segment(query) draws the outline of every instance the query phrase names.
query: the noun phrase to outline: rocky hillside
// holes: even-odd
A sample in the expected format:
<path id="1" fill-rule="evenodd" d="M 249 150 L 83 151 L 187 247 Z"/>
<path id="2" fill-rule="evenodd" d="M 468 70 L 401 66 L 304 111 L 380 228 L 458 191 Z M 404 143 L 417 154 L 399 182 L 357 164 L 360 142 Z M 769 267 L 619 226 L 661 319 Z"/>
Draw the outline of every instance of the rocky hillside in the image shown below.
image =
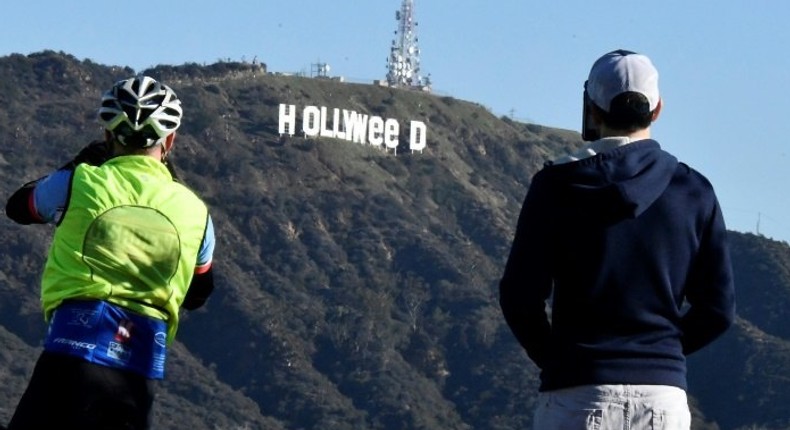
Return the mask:
<path id="1" fill-rule="evenodd" d="M 220 63 L 209 66 L 162 66 L 146 72 L 171 84 L 184 101 L 185 121 L 177 139 L 174 160 L 186 182 L 209 203 L 217 231 L 217 290 L 205 308 L 185 315 L 155 407 L 156 429 L 530 429 L 538 375 L 504 324 L 497 303 L 497 284 L 508 251 L 518 211 L 531 176 L 545 160 L 580 145 L 578 133 L 498 118 L 477 103 L 375 86 L 273 74 L 260 65 Z M 739 297 L 739 323 L 724 338 L 691 358 L 690 380 L 696 429 L 790 429 L 790 334 L 783 314 L 790 300 L 790 250 L 787 245 L 749 234 L 731 234 Z M 102 133 L 94 114 L 102 90 L 135 71 L 83 61 L 63 53 L 44 52 L 0 58 L 0 194 L 7 197 L 19 185 L 49 172 Z M 0 219 L 0 340 L 0 422 L 7 422 L 32 370 L 45 329 L 38 305 L 38 282 L 53 228 L 45 226 L 20 226 Z M 343 112 L 351 118 L 379 118 L 395 149 L 343 137 L 351 133 Z M 318 134 L 280 135 L 281 103 L 296 108 L 296 131 L 310 112 L 318 111 Z M 425 125 L 425 148 L 410 150 L 412 120 Z"/>

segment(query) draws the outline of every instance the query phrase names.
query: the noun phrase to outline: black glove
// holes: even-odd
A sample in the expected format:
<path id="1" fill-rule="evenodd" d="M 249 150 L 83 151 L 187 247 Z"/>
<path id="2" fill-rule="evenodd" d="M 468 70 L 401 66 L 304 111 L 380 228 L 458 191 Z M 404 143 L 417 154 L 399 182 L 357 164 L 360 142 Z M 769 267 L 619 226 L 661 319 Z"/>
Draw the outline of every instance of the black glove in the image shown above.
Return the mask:
<path id="1" fill-rule="evenodd" d="M 6 206 L 6 215 L 12 220 L 20 224 L 26 225 L 43 223 L 40 218 L 33 214 L 29 203 L 34 189 L 39 180 L 29 182 L 16 191 L 8 200 Z"/>
<path id="2" fill-rule="evenodd" d="M 78 164 L 86 163 L 95 166 L 99 166 L 111 158 L 109 145 L 104 141 L 97 140 L 90 143 L 81 150 L 74 158 L 74 159 L 62 166 L 59 170 L 74 170 Z"/>

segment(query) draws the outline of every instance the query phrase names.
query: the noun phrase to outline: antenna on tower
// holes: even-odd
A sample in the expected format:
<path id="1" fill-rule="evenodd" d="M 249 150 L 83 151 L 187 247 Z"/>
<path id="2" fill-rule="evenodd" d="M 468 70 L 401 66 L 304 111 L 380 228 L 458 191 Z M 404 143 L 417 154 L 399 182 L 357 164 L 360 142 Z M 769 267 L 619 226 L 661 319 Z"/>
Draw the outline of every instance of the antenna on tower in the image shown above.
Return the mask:
<path id="1" fill-rule="evenodd" d="M 416 31 L 417 23 L 414 18 L 414 0 L 403 0 L 400 9 L 395 14 L 395 18 L 398 22 L 398 27 L 395 34 L 387 61 L 388 74 L 387 79 L 389 86 L 425 90 L 429 90 L 430 82 L 428 78 L 423 78 L 420 72 L 420 53 Z"/>
<path id="2" fill-rule="evenodd" d="M 324 78 L 329 78 L 329 74 L 330 66 L 326 63 L 319 62 L 311 64 L 311 77 Z"/>

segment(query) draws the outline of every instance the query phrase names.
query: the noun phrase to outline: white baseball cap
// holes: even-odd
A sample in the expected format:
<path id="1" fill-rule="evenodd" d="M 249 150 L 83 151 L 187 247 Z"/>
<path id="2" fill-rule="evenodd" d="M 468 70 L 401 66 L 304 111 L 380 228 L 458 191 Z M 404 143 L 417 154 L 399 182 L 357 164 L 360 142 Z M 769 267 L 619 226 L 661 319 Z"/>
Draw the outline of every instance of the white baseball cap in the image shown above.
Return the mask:
<path id="1" fill-rule="evenodd" d="M 660 100 L 658 85 L 658 72 L 648 57 L 631 51 L 623 50 L 617 50 L 606 54 L 597 60 L 592 67 L 586 85 L 586 90 L 591 100 L 600 108 L 608 112 L 610 108 L 611 101 L 620 94 L 626 92 L 635 92 L 643 94 L 649 102 L 651 112 L 656 108 Z"/>

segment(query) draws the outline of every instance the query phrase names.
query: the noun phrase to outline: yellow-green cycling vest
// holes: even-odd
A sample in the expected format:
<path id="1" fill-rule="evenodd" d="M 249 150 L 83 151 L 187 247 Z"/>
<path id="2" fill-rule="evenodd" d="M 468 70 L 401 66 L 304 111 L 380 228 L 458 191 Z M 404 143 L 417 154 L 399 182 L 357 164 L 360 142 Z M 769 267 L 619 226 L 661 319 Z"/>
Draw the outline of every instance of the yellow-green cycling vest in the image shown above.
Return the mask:
<path id="1" fill-rule="evenodd" d="M 173 180 L 166 167 L 156 159 L 148 156 L 134 155 L 113 158 L 100 166 L 78 165 L 74 171 L 68 205 L 55 233 L 43 274 L 41 298 L 46 320 L 50 319 L 54 310 L 66 299 L 90 299 L 105 300 L 137 313 L 166 321 L 168 326 L 168 343 L 172 342 L 177 330 L 180 306 L 184 299 L 193 275 L 200 246 L 206 229 L 208 213 L 206 205 L 191 191 Z"/>

